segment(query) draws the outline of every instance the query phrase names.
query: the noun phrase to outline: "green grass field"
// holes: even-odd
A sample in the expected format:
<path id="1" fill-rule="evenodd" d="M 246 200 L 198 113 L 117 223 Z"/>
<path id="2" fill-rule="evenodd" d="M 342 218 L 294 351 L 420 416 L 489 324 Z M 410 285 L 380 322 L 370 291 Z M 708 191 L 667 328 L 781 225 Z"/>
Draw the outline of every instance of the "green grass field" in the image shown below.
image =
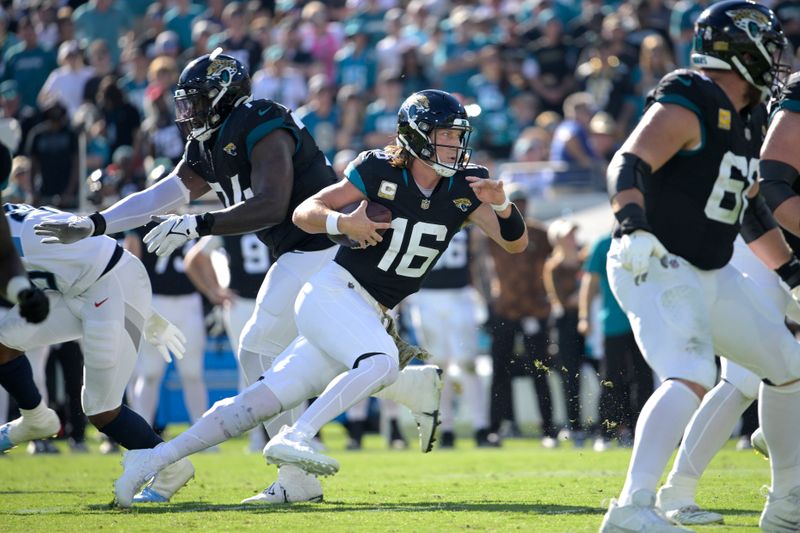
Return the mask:
<path id="1" fill-rule="evenodd" d="M 475 450 L 469 440 L 459 441 L 459 449 L 422 455 L 415 451 L 388 451 L 377 436 L 368 437 L 361 452 L 344 452 L 344 439 L 339 426 L 328 426 L 324 433 L 329 450 L 343 465 L 339 474 L 324 481 L 325 503 L 262 507 L 240 506 L 240 500 L 262 489 L 276 475 L 259 454 L 244 454 L 245 440 L 236 440 L 223 444 L 220 452 L 195 455 L 196 478 L 166 505 L 140 505 L 129 512 L 110 508 L 113 481 L 120 472 L 120 456 L 105 456 L 95 453 L 87 455 L 29 456 L 19 447 L 0 460 L 0 532 L 69 531 L 175 531 L 179 530 L 228 531 L 254 530 L 287 532 L 304 531 L 491 531 L 584 532 L 597 531 L 607 500 L 615 496 L 622 484 L 630 451 L 614 450 L 604 453 L 573 449 L 570 444 L 554 451 L 542 449 L 534 439 L 506 441 L 502 449 Z M 751 452 L 735 452 L 731 445 L 715 459 L 701 484 L 699 503 L 725 515 L 726 525 L 696 528 L 698 532 L 755 531 L 763 502 L 758 489 L 769 481 L 768 462 Z"/>

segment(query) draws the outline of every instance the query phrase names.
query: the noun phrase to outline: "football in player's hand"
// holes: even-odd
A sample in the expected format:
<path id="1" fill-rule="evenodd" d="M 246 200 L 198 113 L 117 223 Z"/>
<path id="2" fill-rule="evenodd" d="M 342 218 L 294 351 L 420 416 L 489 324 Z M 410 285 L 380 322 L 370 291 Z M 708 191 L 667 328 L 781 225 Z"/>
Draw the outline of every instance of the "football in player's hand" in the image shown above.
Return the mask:
<path id="1" fill-rule="evenodd" d="M 366 213 L 369 219 L 375 222 L 391 223 L 392 219 L 392 214 L 390 209 L 377 202 L 367 201 Z M 335 243 L 345 247 L 354 248 L 358 248 L 360 244 L 343 233 L 338 235 L 329 235 L 329 238 Z M 355 211 L 360 206 L 361 200 L 347 205 L 338 210 L 343 214 L 349 214 Z M 380 229 L 376 231 L 382 235 L 386 230 Z"/>

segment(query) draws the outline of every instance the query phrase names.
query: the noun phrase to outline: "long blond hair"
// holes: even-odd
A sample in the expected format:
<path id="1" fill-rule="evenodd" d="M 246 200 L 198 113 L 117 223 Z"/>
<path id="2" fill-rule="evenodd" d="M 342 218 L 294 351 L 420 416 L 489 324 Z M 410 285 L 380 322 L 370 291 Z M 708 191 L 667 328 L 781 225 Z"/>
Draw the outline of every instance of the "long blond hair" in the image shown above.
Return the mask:
<path id="1" fill-rule="evenodd" d="M 392 144 L 384 147 L 384 152 L 391 156 L 389 161 L 391 166 L 398 168 L 409 168 L 413 156 L 407 149 L 397 144 Z"/>

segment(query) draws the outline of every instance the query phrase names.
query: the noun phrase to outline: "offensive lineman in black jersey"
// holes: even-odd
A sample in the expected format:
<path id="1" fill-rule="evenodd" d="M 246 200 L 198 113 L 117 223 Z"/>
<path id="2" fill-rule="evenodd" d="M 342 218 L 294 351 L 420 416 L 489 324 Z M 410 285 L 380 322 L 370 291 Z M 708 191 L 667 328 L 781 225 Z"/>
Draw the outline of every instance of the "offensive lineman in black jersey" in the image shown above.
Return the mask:
<path id="1" fill-rule="evenodd" d="M 269 462 L 296 465 L 310 472 L 329 475 L 338 471 L 338 462 L 313 450 L 309 441 L 321 426 L 357 402 L 392 383 L 398 375 L 398 351 L 381 322 L 382 312 L 418 289 L 434 261 L 465 222 L 473 222 L 510 253 L 521 252 L 527 245 L 527 232 L 521 214 L 506 198 L 500 182 L 489 181 L 486 168 L 467 165 L 470 127 L 463 106 L 447 92 L 428 90 L 413 94 L 401 105 L 396 146 L 361 153 L 345 170 L 347 179 L 324 189 L 301 204 L 292 215 L 296 224 L 310 234 L 341 233 L 362 244 L 361 249 L 339 248 L 335 259 L 305 283 L 295 305 L 299 335 L 258 382 L 235 397 L 217 403 L 203 418 L 178 437 L 151 453 L 129 453 L 124 463 L 125 471 L 115 484 L 118 501 L 130 498 L 148 476 L 177 460 L 246 431 L 265 418 L 314 396 L 319 396 L 294 425 L 283 428 L 264 448 Z M 386 206 L 392 213 L 391 229 L 382 237 L 377 231 L 390 225 L 371 221 L 366 215 L 366 199 Z M 361 200 L 361 206 L 349 216 L 334 210 Z"/>
<path id="2" fill-rule="evenodd" d="M 177 123 L 187 138 L 184 156 L 174 172 L 154 185 L 88 217 L 77 217 L 67 222 L 42 223 L 36 230 L 44 242 L 68 244 L 92 235 L 111 234 L 149 223 L 152 214 L 172 213 L 212 189 L 226 208 L 200 215 L 186 214 L 158 218 L 162 222 L 144 238 L 149 251 L 164 256 L 191 239 L 206 235 L 231 235 L 256 232 L 276 258 L 259 292 L 256 309 L 241 338 L 239 360 L 249 383 L 255 383 L 297 335 L 293 303 L 305 280 L 331 261 L 337 249 L 326 235 L 309 234 L 292 223 L 290 215 L 299 203 L 337 180 L 334 173 L 305 126 L 290 110 L 273 100 L 252 100 L 250 78 L 242 63 L 218 50 L 193 60 L 182 72 L 175 92 Z M 380 393 L 410 408 L 419 428 L 421 451 L 431 451 L 437 423 L 441 385 L 439 369 L 429 364 L 404 368 L 396 385 Z M 246 499 L 245 503 L 282 503 L 296 501 L 319 501 L 323 490 L 317 479 L 290 465 L 279 469 L 278 480 L 256 496 Z M 181 486 L 156 477 L 136 501 L 144 501 L 148 494 L 158 494 L 152 501 L 167 501 Z M 265 422 L 268 434 L 275 435 L 283 424 L 291 424 L 297 414 L 287 413 Z M 395 338 L 404 353 L 419 353 L 416 349 Z M 119 503 L 124 506 L 132 505 L 131 499 Z"/>
<path id="3" fill-rule="evenodd" d="M 693 62 L 698 71 L 678 70 L 666 76 L 650 96 L 645 115 L 614 158 L 607 172 L 609 194 L 618 224 L 607 260 L 611 288 L 630 319 L 641 351 L 662 382 L 642 409 L 627 478 L 618 501 L 613 499 L 600 527 L 603 532 L 647 531 L 662 532 L 687 531 L 654 510 L 656 485 L 686 426 L 716 376 L 715 352 L 757 373 L 765 382 L 761 392 L 761 412 L 772 411 L 776 417 L 761 420 L 769 442 L 772 436 L 784 446 L 773 473 L 773 490 L 760 524 L 767 531 L 796 531 L 800 523 L 797 503 L 772 505 L 788 498 L 790 488 L 800 484 L 800 467 L 785 469 L 797 461 L 798 438 L 787 439 L 776 426 L 787 422 L 776 418 L 800 409 L 800 347 L 782 324 L 784 311 L 765 298 L 756 284 L 729 264 L 736 235 L 740 232 L 754 253 L 768 266 L 789 280 L 786 269 L 793 258 L 755 184 L 759 149 L 752 141 L 753 123 L 748 110 L 760 102 L 777 83 L 784 68 L 779 62 L 787 41 L 773 12 L 754 2 L 732 0 L 713 4 L 700 15 L 695 27 Z M 791 528 L 774 526 L 783 520 Z"/>

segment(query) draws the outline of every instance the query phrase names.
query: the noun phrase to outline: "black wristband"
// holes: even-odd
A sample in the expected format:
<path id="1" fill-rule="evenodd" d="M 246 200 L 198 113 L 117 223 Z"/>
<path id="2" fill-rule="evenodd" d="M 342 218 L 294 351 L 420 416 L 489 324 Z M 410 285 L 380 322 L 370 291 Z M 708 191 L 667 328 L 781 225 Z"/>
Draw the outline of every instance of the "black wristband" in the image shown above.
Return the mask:
<path id="1" fill-rule="evenodd" d="M 524 233 L 526 228 L 524 219 L 516 206 L 517 205 L 511 204 L 512 210 L 510 216 L 507 218 L 501 218 L 497 212 L 495 212 L 500 228 L 501 237 L 506 241 L 511 242 L 521 238 Z"/>
<path id="2" fill-rule="evenodd" d="M 786 284 L 792 289 L 800 285 L 800 261 L 794 254 L 789 261 L 776 269 L 774 270 Z"/>
<path id="3" fill-rule="evenodd" d="M 91 236 L 95 236 L 104 235 L 106 230 L 107 226 L 105 219 L 99 212 L 95 212 L 88 217 L 94 223 L 94 229 Z"/>
<path id="4" fill-rule="evenodd" d="M 619 211 L 615 212 L 615 216 L 619 223 L 619 231 L 620 235 L 630 234 L 637 230 L 644 230 L 652 233 L 652 229 L 647 221 L 645 212 L 643 207 L 635 203 L 630 203 L 622 207 Z"/>
<path id="5" fill-rule="evenodd" d="M 199 236 L 203 236 L 212 234 L 212 230 L 215 220 L 214 215 L 211 213 L 205 213 L 202 215 L 196 215 L 197 225 L 196 229 Z"/>

